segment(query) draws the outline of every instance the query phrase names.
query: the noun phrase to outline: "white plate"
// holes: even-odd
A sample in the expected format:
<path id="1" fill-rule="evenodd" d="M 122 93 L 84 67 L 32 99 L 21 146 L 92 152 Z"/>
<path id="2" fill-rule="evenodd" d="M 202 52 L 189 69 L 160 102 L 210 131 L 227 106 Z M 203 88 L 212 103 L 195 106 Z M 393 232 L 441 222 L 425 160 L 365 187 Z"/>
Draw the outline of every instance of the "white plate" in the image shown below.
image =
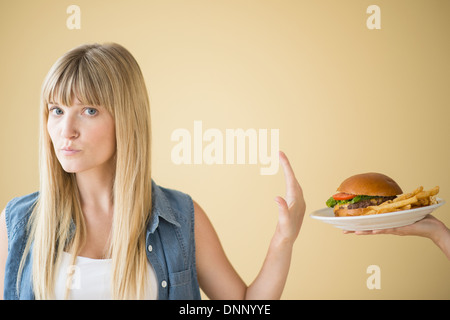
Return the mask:
<path id="1" fill-rule="evenodd" d="M 337 217 L 334 215 L 333 208 L 325 208 L 315 211 L 309 215 L 310 217 L 333 225 L 338 228 L 345 230 L 352 231 L 383 229 L 399 227 L 411 224 L 423 218 L 445 203 L 444 199 L 437 198 L 437 204 L 432 205 L 408 210 L 373 215 L 357 216 Z"/>

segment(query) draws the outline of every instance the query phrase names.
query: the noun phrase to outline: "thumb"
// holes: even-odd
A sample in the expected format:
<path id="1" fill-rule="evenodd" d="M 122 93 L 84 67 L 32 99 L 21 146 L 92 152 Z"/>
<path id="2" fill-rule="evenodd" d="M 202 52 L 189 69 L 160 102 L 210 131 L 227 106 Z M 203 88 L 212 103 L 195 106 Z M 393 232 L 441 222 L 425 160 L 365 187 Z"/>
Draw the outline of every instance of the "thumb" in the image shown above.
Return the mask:
<path id="1" fill-rule="evenodd" d="M 282 197 L 278 196 L 274 199 L 277 204 L 279 209 L 279 213 L 282 214 L 287 214 L 289 211 L 287 203 Z"/>

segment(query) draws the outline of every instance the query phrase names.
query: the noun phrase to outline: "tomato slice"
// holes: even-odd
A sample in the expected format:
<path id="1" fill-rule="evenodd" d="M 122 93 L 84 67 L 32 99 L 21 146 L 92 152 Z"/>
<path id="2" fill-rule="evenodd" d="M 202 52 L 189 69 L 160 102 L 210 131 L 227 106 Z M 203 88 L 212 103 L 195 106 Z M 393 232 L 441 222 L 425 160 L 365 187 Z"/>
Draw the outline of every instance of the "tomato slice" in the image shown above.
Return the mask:
<path id="1" fill-rule="evenodd" d="M 333 198 L 336 200 L 349 200 L 355 197 L 356 197 L 356 195 L 345 193 L 338 193 L 334 195 L 333 194 Z"/>

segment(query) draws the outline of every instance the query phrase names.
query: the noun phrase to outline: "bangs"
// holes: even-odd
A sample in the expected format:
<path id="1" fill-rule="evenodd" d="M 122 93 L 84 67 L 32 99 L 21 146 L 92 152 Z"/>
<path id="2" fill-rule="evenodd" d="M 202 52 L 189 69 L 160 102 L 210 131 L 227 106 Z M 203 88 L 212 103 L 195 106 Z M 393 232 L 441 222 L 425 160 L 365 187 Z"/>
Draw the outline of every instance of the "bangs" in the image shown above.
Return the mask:
<path id="1" fill-rule="evenodd" d="M 42 98 L 45 106 L 51 103 L 67 106 L 73 105 L 74 100 L 78 99 L 82 104 L 94 106 L 103 106 L 110 110 L 111 102 L 109 97 L 112 96 L 108 87 L 105 74 L 99 74 L 98 68 L 93 69 L 88 60 L 84 55 L 79 55 L 74 57 L 66 56 L 61 57 L 50 70 L 44 83 L 42 89 Z"/>

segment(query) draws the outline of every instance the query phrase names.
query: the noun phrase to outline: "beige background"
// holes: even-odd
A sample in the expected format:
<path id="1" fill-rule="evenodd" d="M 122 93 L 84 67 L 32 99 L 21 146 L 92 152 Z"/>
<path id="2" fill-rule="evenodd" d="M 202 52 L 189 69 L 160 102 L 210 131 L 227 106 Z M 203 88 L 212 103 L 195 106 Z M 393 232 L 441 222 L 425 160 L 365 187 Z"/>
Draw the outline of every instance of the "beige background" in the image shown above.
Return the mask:
<path id="1" fill-rule="evenodd" d="M 422 184 L 427 189 L 439 184 L 441 197 L 450 201 L 449 107 L 450 61 L 450 2 L 445 0 L 349 1 L 251 0 L 65 1 L 0 0 L 0 97 L 0 148 L 0 206 L 4 207 L 11 198 L 35 191 L 38 187 L 38 115 L 40 86 L 45 75 L 55 60 L 66 51 L 82 43 L 114 41 L 127 47 L 139 62 L 146 79 L 151 101 L 153 133 L 153 173 L 157 183 L 189 193 L 205 209 L 215 226 L 230 259 L 247 284 L 257 275 L 276 224 L 278 211 L 273 199 L 285 191 L 283 171 L 271 176 L 259 175 L 260 165 L 173 165 L 170 156 L 172 147 L 171 132 L 184 127 L 192 132 L 194 120 L 202 120 L 204 129 L 264 128 L 280 129 L 280 149 L 285 151 L 304 190 L 308 213 L 320 208 L 344 178 L 359 172 L 376 171 L 391 175 L 407 192 Z M 290 275 L 283 295 L 283 299 L 450 299 L 450 264 L 444 255 L 430 240 L 414 237 L 344 235 L 337 229 L 306 216 L 294 251 Z M 381 30 L 368 30 L 366 7 L 375 3 L 381 7 Z M 81 7 L 81 30 L 68 30 L 66 9 L 72 3 Z M 381 268 L 381 290 L 368 290 L 366 268 L 373 263 Z M 434 213 L 450 227 L 449 203 Z"/>

